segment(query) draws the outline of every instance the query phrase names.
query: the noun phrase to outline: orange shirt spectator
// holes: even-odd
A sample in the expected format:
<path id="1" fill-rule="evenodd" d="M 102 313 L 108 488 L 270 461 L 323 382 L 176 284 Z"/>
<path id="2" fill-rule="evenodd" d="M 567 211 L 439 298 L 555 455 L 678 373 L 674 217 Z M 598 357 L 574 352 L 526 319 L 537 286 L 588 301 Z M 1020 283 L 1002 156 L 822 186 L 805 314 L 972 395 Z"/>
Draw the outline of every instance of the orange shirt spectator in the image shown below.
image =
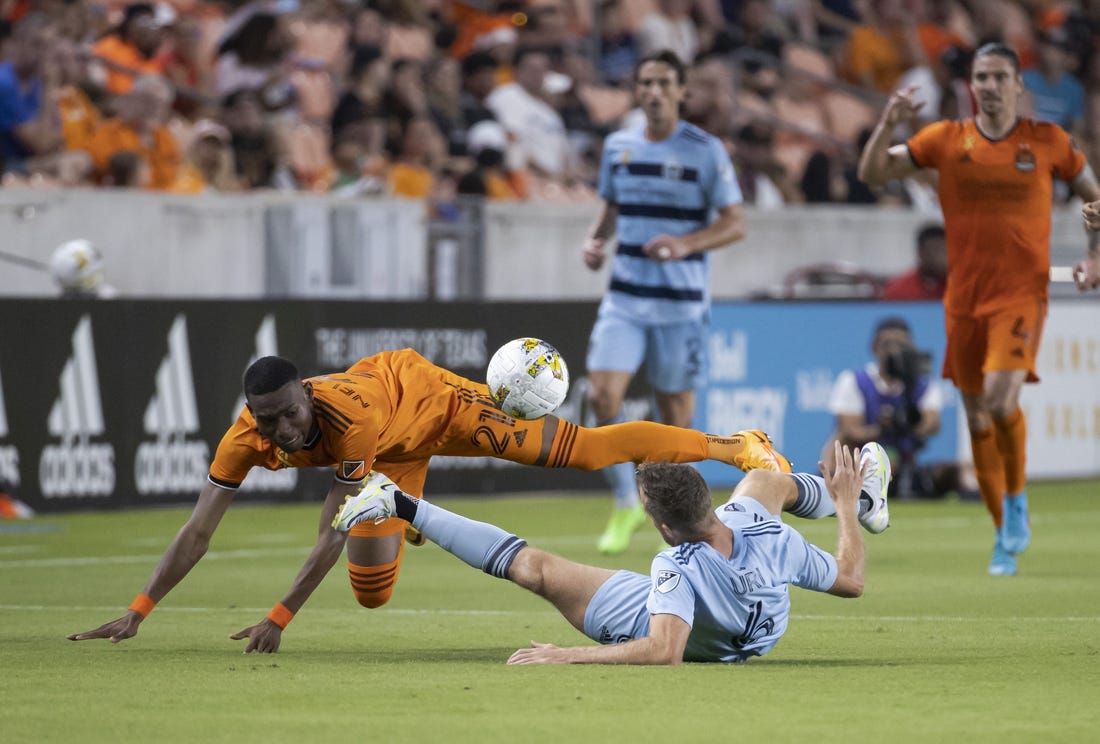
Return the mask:
<path id="1" fill-rule="evenodd" d="M 390 171 L 389 178 L 393 195 L 401 197 L 414 198 L 425 198 L 431 195 L 434 187 L 434 179 L 430 170 L 423 166 L 400 162 L 393 165 Z"/>
<path id="2" fill-rule="evenodd" d="M 66 86 L 58 91 L 57 103 L 64 142 L 67 150 L 87 150 L 93 135 L 101 120 L 100 113 L 83 91 L 74 86 Z"/>
<path id="3" fill-rule="evenodd" d="M 148 138 L 142 138 L 137 131 L 118 119 L 110 119 L 101 124 L 96 130 L 86 149 L 92 157 L 97 174 L 106 173 L 111 156 L 118 151 L 130 151 L 138 153 L 148 162 L 151 169 L 150 188 L 157 190 L 168 190 L 176 184 L 181 162 L 181 154 L 176 140 L 165 126 L 159 125 L 155 127 Z"/>
<path id="4" fill-rule="evenodd" d="M 106 71 L 106 89 L 115 95 L 129 92 L 135 78 L 142 74 L 160 74 L 163 69 L 163 61 L 159 58 L 146 59 L 137 47 L 122 40 L 118 36 L 112 35 L 102 39 L 94 45 L 93 52 L 104 64 Z"/>

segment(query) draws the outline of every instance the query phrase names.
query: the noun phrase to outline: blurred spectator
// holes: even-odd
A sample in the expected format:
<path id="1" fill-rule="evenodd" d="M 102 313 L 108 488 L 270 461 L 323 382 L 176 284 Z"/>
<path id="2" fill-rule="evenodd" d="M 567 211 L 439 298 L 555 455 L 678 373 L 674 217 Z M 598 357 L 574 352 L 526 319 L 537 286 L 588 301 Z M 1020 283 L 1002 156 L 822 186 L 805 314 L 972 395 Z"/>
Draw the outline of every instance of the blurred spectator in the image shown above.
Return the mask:
<path id="1" fill-rule="evenodd" d="M 720 138 L 732 138 L 735 132 L 735 117 L 738 109 L 734 98 L 735 88 L 735 77 L 733 69 L 716 55 L 709 55 L 688 67 L 685 97 L 680 115 L 687 121 Z"/>
<path id="2" fill-rule="evenodd" d="M 391 77 L 391 68 L 389 60 L 382 56 L 380 48 L 371 46 L 359 46 L 354 51 L 347 88 L 339 99 L 332 117 L 331 126 L 334 141 L 346 126 L 358 125 L 367 138 L 365 142 L 369 152 L 373 154 L 381 154 L 385 148 L 387 134 L 384 99 Z"/>
<path id="3" fill-rule="evenodd" d="M 97 175 L 101 178 L 106 175 L 109 160 L 114 153 L 125 150 L 139 153 L 149 163 L 151 170 L 150 188 L 160 190 L 171 189 L 179 176 L 181 153 L 175 138 L 164 124 L 172 104 L 173 94 L 168 84 L 160 76 L 143 76 L 136 79 L 129 93 L 118 99 L 116 116 L 103 122 L 95 131 L 88 145 L 88 151 L 92 158 Z"/>
<path id="4" fill-rule="evenodd" d="M 386 164 L 385 159 L 377 155 L 372 156 L 366 143 L 368 136 L 364 130 L 365 124 L 354 124 L 342 128 L 334 137 L 332 148 L 332 157 L 336 174 L 330 190 L 334 195 L 347 198 L 353 198 L 367 196 L 384 196 L 387 192 L 388 186 L 385 176 Z"/>
<path id="5" fill-rule="evenodd" d="M 800 188 L 807 203 L 840 203 L 870 205 L 879 203 L 880 199 L 871 189 L 858 178 L 856 164 L 856 153 L 860 152 L 870 137 L 872 130 L 868 128 L 861 131 L 858 139 L 857 148 L 854 152 L 846 148 L 828 148 L 814 152 L 808 160 L 801 179 Z M 900 202 L 900 197 L 890 197 L 889 201 Z"/>
<path id="6" fill-rule="evenodd" d="M 140 153 L 129 150 L 121 150 L 112 154 L 108 159 L 106 170 L 102 180 L 103 185 L 116 188 L 125 188 L 146 189 L 150 187 L 152 174 L 149 164 Z"/>
<path id="7" fill-rule="evenodd" d="M 818 42 L 825 50 L 832 50 L 838 48 L 843 44 L 850 34 L 862 21 L 858 8 L 861 4 L 860 0 L 809 0 L 812 10 L 812 15 L 816 23 L 816 34 Z"/>
<path id="8" fill-rule="evenodd" d="M 463 119 L 469 127 L 483 120 L 494 118 L 492 112 L 488 107 L 486 100 L 496 86 L 497 61 L 486 52 L 474 52 L 462 60 L 461 66 L 462 76 L 462 92 L 460 98 Z"/>
<path id="9" fill-rule="evenodd" d="M 61 143 L 62 135 L 51 101 L 60 83 L 60 71 L 56 65 L 49 64 L 45 52 L 51 43 L 53 32 L 46 17 L 31 15 L 14 26 L 10 37 L 4 45 L 7 61 L 0 63 L 0 153 L 5 169 L 19 173 L 25 172 L 27 159 L 37 156 L 47 155 L 56 150 Z"/>
<path id="10" fill-rule="evenodd" d="M 130 4 L 125 8 L 122 20 L 118 27 L 98 41 L 92 48 L 97 63 L 102 67 L 103 85 L 110 93 L 118 95 L 129 92 L 136 78 L 141 75 L 160 74 L 163 69 L 163 62 L 157 55 L 164 39 L 164 29 L 175 20 L 175 15 L 170 6 L 142 2 Z"/>
<path id="11" fill-rule="evenodd" d="M 573 37 L 566 14 L 563 0 L 529 0 L 526 10 L 527 22 L 521 29 L 521 43 L 526 46 L 549 48 L 563 48 Z"/>
<path id="12" fill-rule="evenodd" d="M 257 91 L 240 90 L 224 98 L 222 120 L 231 134 L 231 144 L 236 172 L 247 188 L 293 188 L 295 184 L 273 131 L 265 119 Z"/>
<path id="13" fill-rule="evenodd" d="M 943 298 L 946 284 L 948 267 L 945 233 L 942 224 L 925 224 L 917 233 L 916 244 L 917 264 L 913 269 L 890 279 L 885 283 L 881 295 L 882 300 L 934 300 Z"/>
<path id="14" fill-rule="evenodd" d="M 429 109 L 424 80 L 423 68 L 420 62 L 413 59 L 403 58 L 394 61 L 392 67 L 391 82 L 383 98 L 383 112 L 387 115 L 386 132 L 387 147 L 392 152 L 396 152 L 400 147 L 406 130 L 414 118 L 429 115 Z"/>
<path id="15" fill-rule="evenodd" d="M 507 148 L 507 136 L 502 126 L 495 121 L 487 120 L 477 124 L 470 129 L 467 139 L 467 147 L 469 154 L 475 158 L 475 168 L 463 176 L 457 184 L 457 194 L 462 195 L 482 196 L 492 200 L 508 200 L 522 198 L 523 188 L 522 180 L 518 180 L 505 168 L 505 155 Z"/>
<path id="16" fill-rule="evenodd" d="M 168 48 L 161 56 L 164 76 L 177 90 L 175 106 L 184 115 L 193 116 L 210 103 L 214 94 L 214 72 L 203 45 L 203 29 L 198 18 L 185 16 L 178 19 L 168 30 Z"/>
<path id="17" fill-rule="evenodd" d="M 426 198 L 433 195 L 437 184 L 437 179 L 443 155 L 443 144 L 442 139 L 431 118 L 427 116 L 418 116 L 410 120 L 404 132 L 396 160 L 389 172 L 389 181 L 393 195 L 410 198 Z"/>
<path id="18" fill-rule="evenodd" d="M 1044 32 L 1039 37 L 1037 46 L 1038 68 L 1022 71 L 1023 82 L 1032 102 L 1032 115 L 1037 120 L 1053 122 L 1080 139 L 1084 134 L 1085 97 L 1083 84 L 1071 74 L 1078 64 L 1070 38 L 1065 29 L 1058 27 Z"/>
<path id="19" fill-rule="evenodd" d="M 222 97 L 240 89 L 261 91 L 261 99 L 266 109 L 275 110 L 286 107 L 292 102 L 293 90 L 287 78 L 289 70 L 284 63 L 289 59 L 293 41 L 282 15 L 256 11 L 222 39 L 217 48 L 217 61 L 215 71 L 216 93 Z"/>
<path id="20" fill-rule="evenodd" d="M 187 149 L 187 158 L 172 189 L 176 193 L 200 193 L 206 191 L 238 191 L 242 185 L 235 173 L 232 155 L 231 136 L 228 130 L 220 124 L 207 119 L 197 121 L 191 132 L 191 141 Z"/>
<path id="21" fill-rule="evenodd" d="M 802 201 L 801 194 L 776 156 L 774 132 L 763 124 L 750 124 L 742 127 L 737 134 L 733 159 L 738 180 L 745 203 L 753 204 L 762 209 L 776 209 L 784 205 Z"/>
<path id="22" fill-rule="evenodd" d="M 513 138 L 525 161 L 525 165 L 538 170 L 542 175 L 563 179 L 568 169 L 567 157 L 568 149 L 565 126 L 561 116 L 543 98 L 544 82 L 550 67 L 550 59 L 546 52 L 536 49 L 521 49 L 517 51 L 514 67 L 515 82 L 497 86 L 487 99 L 489 108 Z"/>
<path id="23" fill-rule="evenodd" d="M 690 16 L 691 0 L 658 0 L 656 9 L 644 17 L 637 35 L 638 53 L 641 58 L 664 49 L 672 50 L 685 65 L 692 63 L 699 48 L 699 41 L 696 27 Z"/>
<path id="24" fill-rule="evenodd" d="M 901 0 L 871 0 L 867 14 L 867 20 L 852 30 L 845 45 L 843 71 L 850 82 L 885 93 L 893 92 L 902 74 L 915 65 L 923 62 L 923 54 L 914 20 L 907 12 Z"/>
<path id="25" fill-rule="evenodd" d="M 461 156 L 466 154 L 466 130 L 474 123 L 465 120 L 462 104 L 462 79 L 459 62 L 450 56 L 438 56 L 430 65 L 427 75 L 427 95 L 429 112 L 439 132 L 445 137 L 448 155 Z"/>
<path id="26" fill-rule="evenodd" d="M 600 3 L 599 18 L 599 31 L 598 70 L 603 79 L 610 84 L 627 88 L 631 87 L 634 68 L 639 57 L 637 52 L 635 36 L 627 30 L 623 22 L 621 4 L 622 0 L 604 0 Z"/>

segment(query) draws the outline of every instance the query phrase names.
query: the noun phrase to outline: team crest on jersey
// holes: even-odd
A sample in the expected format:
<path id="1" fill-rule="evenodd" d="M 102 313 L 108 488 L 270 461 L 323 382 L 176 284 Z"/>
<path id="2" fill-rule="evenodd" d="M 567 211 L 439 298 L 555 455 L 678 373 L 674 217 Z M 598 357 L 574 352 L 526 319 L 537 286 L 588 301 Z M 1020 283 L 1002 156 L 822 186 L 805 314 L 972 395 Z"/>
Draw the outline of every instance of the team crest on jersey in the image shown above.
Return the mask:
<path id="1" fill-rule="evenodd" d="M 341 466 L 341 477 L 345 480 L 359 480 L 365 478 L 367 474 L 364 460 L 343 460 Z"/>
<path id="2" fill-rule="evenodd" d="M 1036 166 L 1036 158 L 1029 145 L 1025 144 L 1021 144 L 1016 154 L 1015 163 L 1015 167 L 1022 172 L 1031 172 L 1035 170 Z"/>
<path id="3" fill-rule="evenodd" d="M 670 180 L 678 180 L 682 177 L 684 170 L 682 165 L 674 161 L 663 164 L 663 177 Z"/>
<path id="4" fill-rule="evenodd" d="M 678 585 L 681 575 L 677 572 L 666 570 L 658 571 L 655 587 L 656 591 L 660 593 L 668 593 L 674 590 Z"/>

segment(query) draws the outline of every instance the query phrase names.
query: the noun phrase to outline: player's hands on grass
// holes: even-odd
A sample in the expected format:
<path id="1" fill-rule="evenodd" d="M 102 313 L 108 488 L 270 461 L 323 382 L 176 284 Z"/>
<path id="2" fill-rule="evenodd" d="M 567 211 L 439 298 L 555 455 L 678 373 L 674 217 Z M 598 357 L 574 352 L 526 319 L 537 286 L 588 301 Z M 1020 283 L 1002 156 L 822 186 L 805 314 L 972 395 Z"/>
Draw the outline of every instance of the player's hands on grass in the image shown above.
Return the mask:
<path id="1" fill-rule="evenodd" d="M 1086 291 L 1100 287 L 1100 255 L 1096 256 L 1091 256 L 1082 261 L 1078 262 L 1074 267 L 1073 275 L 1074 281 L 1079 291 Z M 1100 221 L 1100 215 L 1096 218 Z"/>
<path id="2" fill-rule="evenodd" d="M 583 250 L 583 255 L 585 264 L 589 269 L 594 271 L 600 269 L 606 259 L 606 251 L 605 253 L 606 240 L 602 238 L 594 238 L 590 237 L 585 240 Z"/>
<path id="3" fill-rule="evenodd" d="M 130 611 L 125 616 L 104 624 L 93 630 L 66 635 L 69 640 L 78 641 L 94 639 L 109 639 L 113 644 L 137 635 L 138 626 L 144 618 L 138 612 Z"/>
<path id="4" fill-rule="evenodd" d="M 265 619 L 230 636 L 234 640 L 250 639 L 243 653 L 273 653 L 277 652 L 281 641 L 282 629 L 269 619 Z"/>
<path id="5" fill-rule="evenodd" d="M 506 664 L 553 664 L 568 663 L 563 657 L 562 649 L 552 644 L 531 641 L 531 648 L 525 648 L 515 651 L 507 660 Z"/>
<path id="6" fill-rule="evenodd" d="M 842 445 L 838 439 L 834 442 L 835 460 L 835 468 L 831 474 L 823 463 L 819 463 L 820 470 L 825 480 L 830 495 L 837 506 L 838 513 L 843 508 L 855 507 L 860 495 L 862 484 L 862 475 L 859 463 L 858 450 Z"/>

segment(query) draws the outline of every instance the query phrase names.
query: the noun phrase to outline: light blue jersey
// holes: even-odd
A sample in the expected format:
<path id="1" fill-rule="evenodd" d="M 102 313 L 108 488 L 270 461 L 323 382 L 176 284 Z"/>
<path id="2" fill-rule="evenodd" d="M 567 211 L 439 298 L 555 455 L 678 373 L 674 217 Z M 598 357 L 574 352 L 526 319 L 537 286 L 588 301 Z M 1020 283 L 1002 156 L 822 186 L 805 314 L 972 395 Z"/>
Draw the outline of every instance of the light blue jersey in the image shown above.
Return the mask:
<path id="1" fill-rule="evenodd" d="M 678 261 L 662 262 L 644 257 L 641 247 L 658 234 L 682 235 L 704 228 L 713 218 L 715 210 L 743 201 L 731 161 L 719 139 L 682 120 L 669 138 L 655 143 L 645 139 L 644 126 L 618 131 L 606 139 L 600 170 L 599 194 L 619 210 L 616 225 L 618 247 L 612 263 L 611 280 L 603 305 L 634 317 L 673 323 L 704 318 L 710 305 L 708 253 L 696 254 Z"/>
<path id="2" fill-rule="evenodd" d="M 816 591 L 827 591 L 837 580 L 836 558 L 808 542 L 753 499 L 739 496 L 715 510 L 721 520 L 733 533 L 733 555 L 727 558 L 707 543 L 686 543 L 659 553 L 652 562 L 650 578 L 626 571 L 618 572 L 599 589 L 591 601 L 585 620 L 585 634 L 601 643 L 614 643 L 647 636 L 651 614 L 673 614 L 692 626 L 684 653 L 684 661 L 739 662 L 771 650 L 787 628 L 790 608 L 789 584 Z"/>

